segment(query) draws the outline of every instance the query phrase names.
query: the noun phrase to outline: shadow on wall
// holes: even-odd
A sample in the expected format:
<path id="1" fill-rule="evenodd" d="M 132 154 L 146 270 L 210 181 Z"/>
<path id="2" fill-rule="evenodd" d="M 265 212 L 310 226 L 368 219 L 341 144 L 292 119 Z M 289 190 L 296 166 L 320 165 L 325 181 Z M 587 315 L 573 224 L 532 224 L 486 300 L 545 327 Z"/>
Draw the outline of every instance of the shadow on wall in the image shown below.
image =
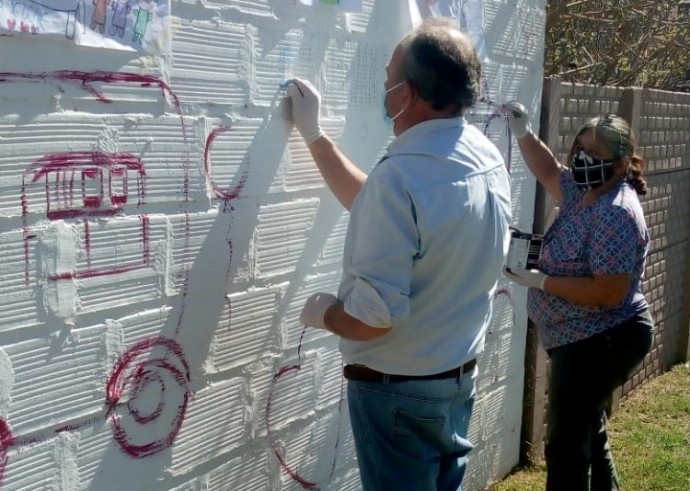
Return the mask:
<path id="1" fill-rule="evenodd" d="M 183 419 L 194 412 L 194 393 L 204 389 L 210 382 L 204 368 L 219 321 L 229 307 L 226 295 L 236 276 L 241 259 L 247 255 L 258 220 L 258 206 L 253 200 L 242 197 L 243 188 L 252 177 L 249 165 L 262 165 L 261 176 L 272 177 L 276 172 L 287 143 L 289 128 L 281 114 L 285 108 L 279 107 L 268 116 L 253 139 L 241 166 L 233 181 L 225 188 L 214 187 L 215 197 L 221 200 L 217 216 L 208 229 L 204 231 L 203 241 L 188 269 L 183 267 L 179 277 L 180 289 L 161 332 L 162 339 L 173 340 L 183 353 L 178 358 L 185 361 L 189 371 L 185 379 L 186 389 L 182 390 L 182 370 L 174 368 L 177 354 L 166 346 L 155 346 L 146 361 L 133 370 L 138 378 L 129 388 L 129 398 L 146 395 L 147 385 L 157 385 L 165 377 L 168 381 L 161 390 L 166 390 L 160 403 L 165 405 L 152 421 L 139 416 L 139 410 L 130 403 L 121 407 L 117 418 L 116 437 L 119 430 L 137 440 L 146 439 L 147 434 L 179 429 Z M 145 482 L 152 483 L 159 480 L 171 463 L 174 467 L 175 452 L 171 450 L 173 444 L 180 445 L 183 453 L 186 439 L 194 437 L 169 434 L 164 445 L 159 445 L 161 453 L 137 468 L 146 474 L 131 473 L 132 463 L 122 458 L 122 451 L 136 458 L 125 447 L 112 445 L 100 460 L 101 464 L 89 488 L 99 490 L 140 489 Z M 245 429 L 227 427 L 237 420 L 231 413 L 241 413 L 245 408 L 231 406 L 232 401 L 227 400 L 227 421 L 216 421 L 212 424 L 214 433 L 245 433 Z M 209 449 L 206 453 L 210 458 L 195 464 L 195 474 L 203 474 L 223 463 L 223 449 Z M 266 325 L 263 342 L 267 352 L 275 352 L 279 344 L 279 332 L 274 326 Z M 187 215 L 181 229 L 182 253 L 190 247 L 191 231 L 195 226 L 193 215 Z M 268 192 L 270 181 L 251 186 Z M 254 155 L 261 155 L 261 162 L 255 160 Z M 152 363 L 154 367 L 150 373 L 147 369 Z M 142 400 L 142 404 L 151 404 L 151 401 Z M 116 461 L 122 462 L 122 466 L 112 464 Z M 203 440 L 205 435 L 196 435 Z"/>

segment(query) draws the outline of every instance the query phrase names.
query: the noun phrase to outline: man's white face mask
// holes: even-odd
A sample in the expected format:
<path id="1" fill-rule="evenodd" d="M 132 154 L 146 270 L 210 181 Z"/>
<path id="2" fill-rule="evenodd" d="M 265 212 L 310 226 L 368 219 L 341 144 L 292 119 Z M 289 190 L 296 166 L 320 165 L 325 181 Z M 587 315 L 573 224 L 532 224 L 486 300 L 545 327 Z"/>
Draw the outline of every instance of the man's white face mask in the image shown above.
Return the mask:
<path id="1" fill-rule="evenodd" d="M 401 115 L 402 115 L 406 108 L 401 109 L 398 113 L 393 116 L 389 116 L 387 108 L 386 110 L 387 97 L 389 93 L 397 89 L 403 85 L 404 81 L 401 82 L 386 90 L 385 91 L 383 101 L 384 120 L 391 124 Z"/>

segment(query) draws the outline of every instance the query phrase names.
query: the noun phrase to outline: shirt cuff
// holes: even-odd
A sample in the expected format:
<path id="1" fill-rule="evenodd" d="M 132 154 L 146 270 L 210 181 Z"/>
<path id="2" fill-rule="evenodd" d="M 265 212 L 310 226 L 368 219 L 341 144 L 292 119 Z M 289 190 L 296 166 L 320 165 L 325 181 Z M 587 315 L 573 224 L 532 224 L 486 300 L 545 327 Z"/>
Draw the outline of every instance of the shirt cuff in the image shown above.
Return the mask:
<path id="1" fill-rule="evenodd" d="M 391 319 L 390 310 L 375 288 L 361 278 L 357 278 L 353 288 L 349 295 L 344 301 L 344 311 L 351 316 L 372 327 L 383 328 L 391 328 Z"/>

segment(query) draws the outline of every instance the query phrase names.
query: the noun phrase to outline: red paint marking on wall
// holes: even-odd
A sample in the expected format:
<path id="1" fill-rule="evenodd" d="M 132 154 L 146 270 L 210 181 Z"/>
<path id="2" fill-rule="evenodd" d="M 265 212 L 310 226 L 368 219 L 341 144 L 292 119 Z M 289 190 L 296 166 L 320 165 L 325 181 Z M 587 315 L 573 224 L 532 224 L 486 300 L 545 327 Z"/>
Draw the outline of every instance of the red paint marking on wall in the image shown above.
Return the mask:
<path id="1" fill-rule="evenodd" d="M 23 250 L 25 267 L 24 276 L 25 285 L 29 285 L 29 257 L 30 259 L 29 242 L 30 239 L 36 238 L 35 234 L 31 233 L 27 222 L 28 208 L 28 203 L 24 178 L 22 178 L 21 191 L 21 203 L 23 222 Z"/>
<path id="2" fill-rule="evenodd" d="M 4 475 L 9 458 L 8 453 L 9 449 L 16 443 L 10 427 L 7 422 L 0 418 L 0 486 L 2 486 Z"/>
<path id="3" fill-rule="evenodd" d="M 231 279 L 230 277 L 231 273 L 231 268 L 233 253 L 233 243 L 230 237 L 227 237 L 228 253 L 229 260 L 228 263 L 228 269 L 227 267 L 225 278 L 225 282 L 226 286 L 229 286 Z M 229 229 L 228 232 L 228 236 L 230 232 L 230 230 Z"/>
<path id="4" fill-rule="evenodd" d="M 31 82 L 58 81 L 72 83 L 81 87 L 90 93 L 98 100 L 105 103 L 113 102 L 101 92 L 93 87 L 92 83 L 131 83 L 146 87 L 155 86 L 171 98 L 176 108 L 180 109 L 180 103 L 177 96 L 165 81 L 153 75 L 144 75 L 126 72 L 93 71 L 89 72 L 70 70 L 60 70 L 49 72 L 28 72 L 24 73 L 18 72 L 0 72 L 0 82 L 16 82 L 20 81 Z"/>
<path id="5" fill-rule="evenodd" d="M 27 186 L 38 182 L 43 179 L 45 183 L 45 193 L 46 215 L 49 220 L 59 220 L 83 218 L 85 244 L 87 259 L 87 271 L 69 273 L 48 277 L 53 281 L 65 279 L 84 278 L 116 274 L 150 266 L 149 223 L 148 218 L 141 218 L 142 254 L 142 262 L 138 265 L 95 270 L 91 270 L 91 243 L 89 218 L 102 217 L 110 217 L 120 213 L 122 205 L 127 202 L 126 185 L 122 188 L 125 194 L 111 195 L 112 186 L 103 187 L 104 176 L 109 175 L 111 184 L 113 173 L 119 179 L 126 178 L 128 172 L 134 175 L 137 183 L 138 203 L 143 204 L 145 196 L 146 171 L 140 159 L 131 153 L 107 153 L 106 152 L 67 152 L 48 155 L 34 162 L 25 171 L 22 180 L 22 212 L 24 228 L 25 284 L 29 281 L 29 263 L 28 238 L 31 232 L 28 222 L 29 208 Z M 75 176 L 79 176 L 82 200 L 75 200 L 73 192 Z"/>
<path id="6" fill-rule="evenodd" d="M 97 419 L 110 418 L 114 437 L 124 452 L 133 457 L 140 458 L 155 454 L 171 446 L 182 425 L 191 394 L 189 389 L 190 371 L 181 346 L 173 339 L 159 337 L 139 342 L 121 357 L 106 384 L 106 412 Z M 28 285 L 29 240 L 37 237 L 29 228 L 29 208 L 27 186 L 45 177 L 45 192 L 48 218 L 52 220 L 83 218 L 89 271 L 68 273 L 52 276 L 52 280 L 85 278 L 125 272 L 142 267 L 138 265 L 98 271 L 90 269 L 91 242 L 89 217 L 112 216 L 128 201 L 128 170 L 137 171 L 138 205 L 145 202 L 145 172 L 137 158 L 129 154 L 105 154 L 98 152 L 70 152 L 47 156 L 28 167 L 22 179 L 21 198 L 24 232 L 25 280 Z M 179 99 L 165 82 L 155 77 L 115 72 L 96 72 L 59 71 L 36 73 L 0 73 L 0 83 L 35 82 L 55 83 L 60 82 L 70 83 L 94 96 L 99 102 L 110 103 L 114 102 L 92 84 L 97 83 L 136 83 L 144 87 L 157 86 L 174 106 L 179 116 L 185 147 L 183 158 L 184 180 L 183 190 L 185 201 L 189 201 L 189 177 L 190 153 L 186 123 Z M 15 439 L 6 423 L 0 419 L 0 484 L 7 460 L 6 449 L 15 444 L 26 445 L 46 440 L 50 431 L 54 434 L 78 429 L 85 422 L 65 424 L 51 430 Z M 139 441 L 129 428 L 133 425 L 159 424 L 162 417 L 169 417 L 170 428 L 167 433 L 150 441 Z M 143 264 L 150 265 L 150 224 L 147 215 L 141 215 Z M 150 394 L 152 390 L 161 394 L 158 403 L 151 408 L 139 403 L 145 393 Z M 190 216 L 186 212 L 184 225 L 185 239 L 185 258 L 189 250 L 191 225 Z M 75 175 L 80 177 L 81 204 L 74 205 Z M 178 404 L 171 406 L 162 396 L 172 393 L 179 395 Z M 78 171 L 74 167 L 75 163 L 94 166 Z M 109 173 L 109 183 L 105 183 L 103 175 L 106 169 Z M 112 207 L 103 209 L 105 197 Z M 53 182 L 47 177 L 55 173 Z M 163 355 L 152 356 L 162 350 Z"/>
<path id="7" fill-rule="evenodd" d="M 148 412 L 145 412 L 135 404 L 140 399 L 141 395 L 149 385 L 157 384 L 161 396 L 165 391 L 165 383 L 158 373 L 151 369 L 159 367 L 169 370 L 173 370 L 176 376 L 178 375 L 177 368 L 167 363 L 154 361 L 155 362 L 147 362 L 138 366 L 134 375 L 134 379 L 136 382 L 132 391 L 132 397 L 128 400 L 127 405 L 130 414 L 137 424 L 147 424 L 153 422 L 163 414 L 164 404 L 164 399 L 160 396 L 157 406 Z"/>
<path id="8" fill-rule="evenodd" d="M 512 162 L 512 133 L 507 118 L 501 109 L 497 109 L 487 117 L 483 125 L 483 131 L 484 135 L 491 139 L 491 135 L 489 130 L 493 122 L 496 120 L 502 121 L 505 126 L 505 133 L 507 142 L 504 157 L 506 167 L 509 173 L 511 172 Z M 494 104 L 491 102 L 487 101 L 490 105 Z"/>
<path id="9" fill-rule="evenodd" d="M 204 153 L 204 166 L 206 178 L 215 196 L 223 200 L 222 212 L 231 214 L 234 210 L 230 203 L 234 200 L 240 197 L 248 177 L 248 169 L 243 170 L 238 183 L 232 188 L 222 188 L 215 182 L 212 175 L 211 160 L 211 150 L 216 139 L 222 134 L 230 131 L 230 126 L 219 126 L 211 131 L 206 141 Z M 231 278 L 233 250 L 233 243 L 230 236 L 232 225 L 232 219 L 226 237 L 228 248 L 228 255 L 229 259 L 225 277 L 225 283 L 227 287 L 230 284 Z M 228 329 L 231 329 L 231 307 L 230 298 L 226 296 L 226 301 L 228 312 Z"/>
<path id="10" fill-rule="evenodd" d="M 298 359 L 298 364 L 288 365 L 281 368 L 273 377 L 269 391 L 265 417 L 267 433 L 272 446 L 273 452 L 280 466 L 286 474 L 305 489 L 315 491 L 320 491 L 317 483 L 310 481 L 303 477 L 294 469 L 287 462 L 280 448 L 278 448 L 273 437 L 274 432 L 272 422 L 272 404 L 275 387 L 280 378 L 293 371 L 299 371 L 301 368 L 301 349 L 304 335 L 308 326 L 304 326 L 300 338 L 297 351 Z"/>
<path id="11" fill-rule="evenodd" d="M 232 303 L 230 297 L 231 296 L 226 295 L 225 300 L 228 316 L 228 323 L 227 327 L 229 331 L 230 330 L 232 326 Z"/>
<path id="12" fill-rule="evenodd" d="M 119 214 L 120 210 L 118 209 L 102 209 L 98 210 L 94 209 L 93 210 L 79 209 L 68 209 L 66 210 L 51 210 L 46 213 L 47 218 L 52 221 L 58 220 L 75 219 L 87 217 L 92 218 L 96 218 L 111 217 Z"/>
<path id="13" fill-rule="evenodd" d="M 50 432 L 43 432 L 39 434 L 20 436 L 15 437 L 8 423 L 4 420 L 0 418 L 0 487 L 2 487 L 4 475 L 9 459 L 8 451 L 12 448 L 25 446 L 48 440 L 50 438 L 54 437 L 55 434 L 76 429 L 86 423 L 91 423 L 98 419 L 102 420 L 102 416 L 98 418 L 93 418 L 81 424 L 73 424 L 61 426 Z"/>
<path id="14" fill-rule="evenodd" d="M 233 243 L 230 237 L 228 236 L 226 240 L 227 240 L 228 252 L 228 266 L 226 272 L 225 279 L 225 283 L 226 287 L 230 287 L 231 277 L 230 278 L 233 254 Z M 227 308 L 228 316 L 228 330 L 232 327 L 232 304 L 230 296 L 226 295 L 225 299 Z M 227 233 L 228 235 L 230 234 L 230 228 Z"/>
<path id="15" fill-rule="evenodd" d="M 204 159 L 204 166 L 207 179 L 214 193 L 217 197 L 226 201 L 230 201 L 239 197 L 242 191 L 248 177 L 248 170 L 246 169 L 243 171 L 238 183 L 234 188 L 222 188 L 216 184 L 212 176 L 211 157 L 210 159 L 212 146 L 218 136 L 230 130 L 229 126 L 221 126 L 214 129 L 207 138 L 205 146 Z"/>
<path id="16" fill-rule="evenodd" d="M 134 458 L 143 458 L 158 453 L 171 446 L 183 423 L 191 393 L 189 389 L 190 379 L 190 371 L 182 348 L 173 338 L 155 337 L 138 342 L 120 358 L 106 384 L 106 396 L 107 414 L 110 418 L 114 437 L 124 452 Z M 147 425 L 165 416 L 167 406 L 171 406 L 170 402 L 163 399 L 166 394 L 166 389 L 171 380 L 182 392 L 181 400 L 177 402 L 177 409 L 173 412 L 168 432 L 151 441 L 138 442 L 130 427 Z M 144 391 L 150 390 L 153 383 L 158 388 L 161 399 L 154 410 L 146 413 L 137 405 Z M 129 411 L 119 415 L 115 408 L 124 395 L 128 396 L 127 406 Z M 122 421 L 126 416 L 130 418 L 129 422 Z M 161 356 L 157 350 L 163 351 Z"/>
<path id="17" fill-rule="evenodd" d="M 151 262 L 150 245 L 150 218 L 146 215 L 140 215 L 141 228 L 142 232 L 141 238 L 143 254 L 144 262 L 145 266 L 150 266 Z"/>
<path id="18" fill-rule="evenodd" d="M 273 448 L 273 452 L 281 468 L 296 482 L 301 485 L 304 489 L 317 491 L 320 489 L 316 483 L 308 480 L 300 475 L 297 471 L 290 466 L 287 462 L 281 451 L 274 442 L 270 442 Z M 266 423 L 267 431 L 269 435 L 269 439 L 273 440 L 271 437 L 273 433 L 271 422 L 271 418 L 272 398 L 276 383 L 284 375 L 292 371 L 299 371 L 302 367 L 298 364 L 296 365 L 290 365 L 282 367 L 277 374 L 274 375 L 269 392 L 269 398 L 266 410 Z"/>
<path id="19" fill-rule="evenodd" d="M 78 280 L 113 275 L 121 274 L 141 269 L 146 266 L 142 264 L 135 264 L 137 265 L 119 267 L 100 270 L 79 271 L 62 273 L 55 275 L 48 275 L 47 279 L 50 281 Z"/>
<path id="20" fill-rule="evenodd" d="M 178 318 L 176 325 L 175 334 L 179 333 L 182 327 L 183 320 L 185 309 L 185 305 L 189 287 L 188 280 L 188 276 L 190 267 L 187 263 L 188 257 L 188 253 L 190 249 L 191 227 L 191 221 L 189 213 L 185 211 L 184 222 L 184 237 L 185 235 L 184 251 L 182 258 L 185 263 L 182 266 L 181 274 L 184 278 L 180 293 L 181 299 Z"/>
<path id="21" fill-rule="evenodd" d="M 102 422 L 105 418 L 105 414 L 99 414 L 99 415 L 84 419 L 77 422 L 73 422 L 57 427 L 52 430 L 52 434 L 44 431 L 45 435 L 42 439 L 41 435 L 37 435 L 33 437 L 31 443 L 35 443 L 40 441 L 44 441 L 52 437 L 56 434 L 75 431 L 87 426 Z M 27 443 L 26 437 L 21 437 L 21 443 L 23 444 Z"/>
<path id="22" fill-rule="evenodd" d="M 102 170 L 98 168 L 86 168 L 81 170 L 81 183 L 84 208 L 90 208 L 99 209 L 103 200 L 103 188 L 102 183 L 103 177 Z M 65 174 L 58 174 L 58 179 L 62 179 L 63 185 L 63 191 L 62 196 L 64 201 L 64 205 L 68 206 L 71 205 L 71 201 L 72 196 L 69 192 L 72 188 L 73 179 L 69 179 L 69 190 L 65 190 L 67 180 Z M 55 192 L 60 196 L 59 191 Z"/>
<path id="23" fill-rule="evenodd" d="M 90 223 L 88 219 L 83 219 L 84 227 L 84 248 L 86 256 L 87 266 L 91 270 L 91 251 L 90 228 Z"/>
<path id="24" fill-rule="evenodd" d="M 63 171 L 70 171 L 88 166 L 84 171 L 92 176 L 103 169 L 110 170 L 115 167 L 128 169 L 137 172 L 143 179 L 146 174 L 142 161 L 136 156 L 130 153 L 107 153 L 95 151 L 77 151 L 51 154 L 37 160 L 27 167 L 25 173 L 33 176 L 31 182 L 34 182 L 52 173 Z M 58 174 L 61 178 L 64 174 Z"/>
<path id="25" fill-rule="evenodd" d="M 128 190 L 128 179 L 126 170 L 119 168 L 113 168 L 110 173 L 109 186 L 109 195 L 112 203 L 118 206 L 122 206 L 127 202 Z M 140 196 L 140 205 L 142 199 Z"/>
<path id="26" fill-rule="evenodd" d="M 109 417 L 118 406 L 126 407 L 130 412 L 131 417 L 138 422 L 144 424 L 154 421 L 161 413 L 164 406 L 160 401 L 158 406 L 148 413 L 143 413 L 141 409 L 131 404 L 131 400 L 126 402 L 117 402 L 116 407 L 108 406 L 103 413 L 76 421 L 71 422 L 57 426 L 51 429 L 44 429 L 27 434 L 14 436 L 7 421 L 0 419 L 0 487 L 2 487 L 2 480 L 9 458 L 8 453 L 9 449 L 26 447 L 51 440 L 58 434 L 76 431 L 88 426 L 99 425 Z M 163 379 L 157 374 L 143 375 L 142 378 L 150 377 L 147 383 L 155 383 Z M 140 385 L 139 391 L 143 391 L 143 385 Z M 180 367 L 173 367 L 175 371 Z M 153 340 L 147 340 L 150 344 Z M 162 365 L 166 365 L 165 360 Z"/>
<path id="27" fill-rule="evenodd" d="M 50 82 L 58 82 L 69 83 L 91 94 L 97 101 L 110 104 L 112 100 L 99 90 L 93 87 L 94 83 L 119 84 L 135 84 L 145 88 L 153 86 L 159 88 L 164 97 L 172 103 L 179 117 L 184 142 L 186 143 L 182 161 L 184 173 L 183 190 L 185 201 L 189 201 L 189 173 L 191 159 L 188 138 L 188 131 L 186 122 L 178 96 L 164 80 L 152 75 L 144 75 L 126 72 L 94 71 L 90 72 L 70 70 L 60 70 L 49 72 L 0 72 L 0 83 L 12 83 L 33 82 L 37 83 Z"/>
<path id="28" fill-rule="evenodd" d="M 48 72 L 0 72 L 0 83 L 68 83 L 90 94 L 99 102 L 110 104 L 114 101 L 93 85 L 97 83 L 114 84 L 134 84 L 143 87 L 157 87 L 165 99 L 172 103 L 179 118 L 185 148 L 182 157 L 183 179 L 183 195 L 185 203 L 189 201 L 190 182 L 189 178 L 191 157 L 187 125 L 179 98 L 165 81 L 155 76 L 124 72 L 59 70 Z M 95 209 L 83 206 L 77 210 L 70 207 L 54 213 L 49 210 L 49 219 L 66 219 L 80 217 L 103 217 L 112 216 L 115 212 L 111 210 Z M 22 187 L 22 205 L 24 221 L 25 284 L 29 285 L 29 273 L 28 269 L 29 255 L 28 237 L 30 233 L 27 220 L 28 208 L 26 200 L 24 181 Z M 111 195 L 111 203 L 116 207 L 122 206 L 127 199 L 120 194 Z M 145 194 L 143 174 L 139 189 L 139 204 L 143 203 Z M 189 251 L 188 235 L 185 244 L 184 257 Z M 102 272 L 88 272 L 84 275 L 102 275 Z M 50 191 L 46 183 L 46 196 L 50 197 Z M 144 225 L 143 234 L 148 235 L 147 230 Z M 53 165 L 59 165 L 60 161 L 54 161 Z M 112 272 L 122 272 L 121 268 Z M 182 322 L 178 320 L 178 330 Z M 186 292 L 182 292 L 183 300 Z M 57 85 L 60 91 L 65 91 Z M 143 249 L 148 251 L 148 245 Z M 73 196 L 70 190 L 69 197 Z M 50 200 L 47 205 L 50 209 Z M 71 190 L 73 179 L 70 183 Z M 188 273 L 185 269 L 184 274 Z"/>
<path id="29" fill-rule="evenodd" d="M 512 296 L 510 290 L 507 288 L 501 288 L 496 290 L 494 294 L 493 299 L 496 299 L 501 296 L 506 296 L 509 301 L 512 305 Z"/>
<path id="30" fill-rule="evenodd" d="M 338 434 L 334 446 L 334 457 L 331 468 L 331 472 L 329 477 L 329 481 L 333 479 L 336 471 L 336 464 L 337 464 L 335 456 L 337 455 L 338 450 L 340 446 L 340 438 L 342 418 L 339 419 Z M 340 396 L 338 404 L 338 414 L 342 416 L 343 407 L 345 399 L 345 381 L 344 377 L 341 377 L 340 382 Z"/>

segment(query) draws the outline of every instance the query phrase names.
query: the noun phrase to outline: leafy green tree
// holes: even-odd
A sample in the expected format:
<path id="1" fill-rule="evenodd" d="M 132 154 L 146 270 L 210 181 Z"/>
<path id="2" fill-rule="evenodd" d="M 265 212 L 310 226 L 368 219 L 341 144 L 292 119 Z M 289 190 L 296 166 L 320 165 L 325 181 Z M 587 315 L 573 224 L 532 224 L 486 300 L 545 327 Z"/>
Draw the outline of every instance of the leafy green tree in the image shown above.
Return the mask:
<path id="1" fill-rule="evenodd" d="M 624 86 L 640 86 L 672 90 L 690 87 L 690 24 L 689 3 L 674 0 L 550 0 L 547 7 L 545 62 L 546 75 L 560 75 L 564 80 L 593 84 Z"/>

